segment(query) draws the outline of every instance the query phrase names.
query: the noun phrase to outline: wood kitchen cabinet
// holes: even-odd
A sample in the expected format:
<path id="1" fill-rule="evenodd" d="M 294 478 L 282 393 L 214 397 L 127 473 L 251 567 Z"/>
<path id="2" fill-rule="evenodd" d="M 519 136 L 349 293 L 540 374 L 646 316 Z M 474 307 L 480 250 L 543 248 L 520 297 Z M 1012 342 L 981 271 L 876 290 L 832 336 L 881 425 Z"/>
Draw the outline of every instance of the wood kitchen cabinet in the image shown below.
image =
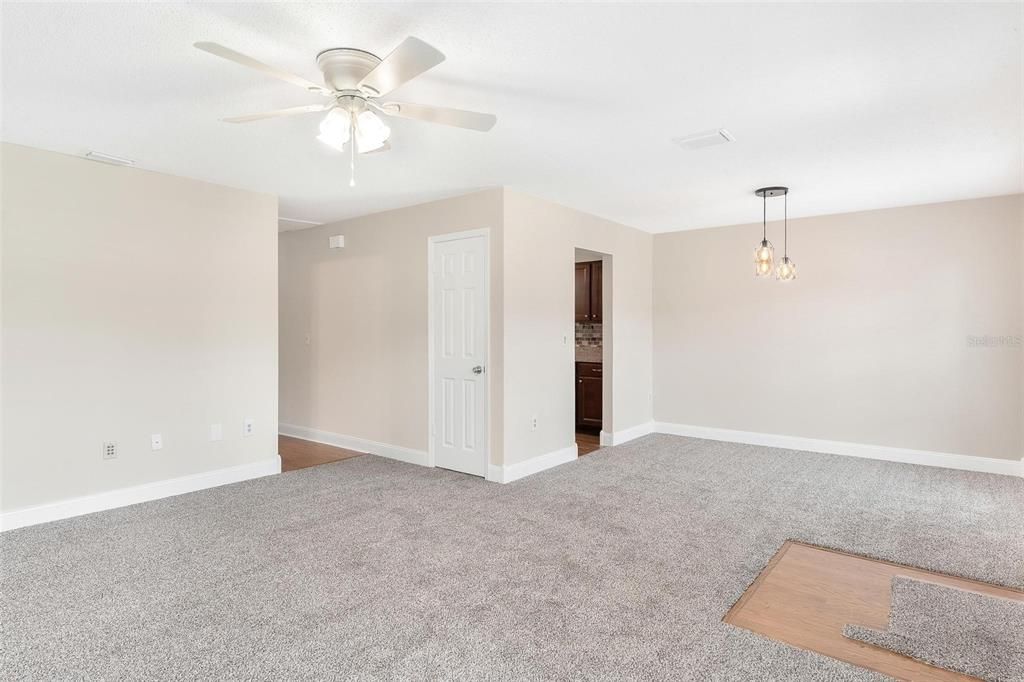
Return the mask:
<path id="1" fill-rule="evenodd" d="M 575 322 L 602 322 L 602 263 L 598 261 L 575 264 Z"/>
<path id="2" fill-rule="evenodd" d="M 603 368 L 601 363 L 576 362 L 576 427 L 602 428 L 602 413 L 603 387 L 602 374 Z"/>

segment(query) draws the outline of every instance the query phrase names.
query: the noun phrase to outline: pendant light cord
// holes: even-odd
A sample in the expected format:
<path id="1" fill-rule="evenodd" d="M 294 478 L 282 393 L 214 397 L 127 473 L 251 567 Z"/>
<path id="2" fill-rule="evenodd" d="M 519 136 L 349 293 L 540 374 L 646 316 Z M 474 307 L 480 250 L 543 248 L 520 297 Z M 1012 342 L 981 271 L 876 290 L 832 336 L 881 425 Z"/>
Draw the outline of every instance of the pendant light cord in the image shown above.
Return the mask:
<path id="1" fill-rule="evenodd" d="M 788 190 L 784 196 L 784 257 L 788 257 Z"/>
<path id="2" fill-rule="evenodd" d="M 762 194 L 763 202 L 763 241 L 766 241 L 766 203 L 767 193 Z"/>

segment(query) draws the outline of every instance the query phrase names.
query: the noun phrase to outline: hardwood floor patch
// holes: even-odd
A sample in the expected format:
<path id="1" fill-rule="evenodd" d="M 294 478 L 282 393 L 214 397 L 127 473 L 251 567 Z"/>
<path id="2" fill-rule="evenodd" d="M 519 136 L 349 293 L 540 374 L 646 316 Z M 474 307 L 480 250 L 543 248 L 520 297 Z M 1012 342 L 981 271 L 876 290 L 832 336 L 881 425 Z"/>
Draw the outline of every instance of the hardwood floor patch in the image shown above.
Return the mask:
<path id="1" fill-rule="evenodd" d="M 366 454 L 329 445 L 286 436 L 280 435 L 278 448 L 282 463 L 282 472 L 285 472 L 347 459 Z"/>
<path id="2" fill-rule="evenodd" d="M 590 433 L 581 432 L 577 432 L 575 441 L 578 448 L 578 456 L 584 456 L 600 449 L 601 448 L 599 435 Z"/>
<path id="3" fill-rule="evenodd" d="M 848 624 L 883 629 L 887 628 L 890 606 L 890 587 L 893 576 L 901 575 L 981 593 L 1024 601 L 1024 592 L 1008 588 L 813 546 L 788 540 L 725 616 L 724 622 L 803 649 L 812 651 L 904 680 L 941 681 L 964 681 L 976 678 L 935 667 L 906 656 L 844 637 L 841 630 Z"/>

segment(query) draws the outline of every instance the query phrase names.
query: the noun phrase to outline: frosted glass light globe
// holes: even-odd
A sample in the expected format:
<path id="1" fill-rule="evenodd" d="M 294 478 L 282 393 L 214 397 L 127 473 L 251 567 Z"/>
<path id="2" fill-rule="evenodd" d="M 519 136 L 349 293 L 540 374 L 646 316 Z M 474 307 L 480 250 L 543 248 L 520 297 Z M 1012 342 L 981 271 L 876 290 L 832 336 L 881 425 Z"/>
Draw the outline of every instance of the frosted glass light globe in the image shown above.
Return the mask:
<path id="1" fill-rule="evenodd" d="M 327 115 L 320 124 L 320 133 L 316 139 L 339 151 L 343 151 L 345 144 L 349 141 L 350 133 L 350 115 L 338 109 L 333 109 Z"/>
<path id="2" fill-rule="evenodd" d="M 358 116 L 356 126 L 356 140 L 359 153 L 365 153 L 380 148 L 389 139 L 390 129 L 377 115 L 369 111 L 363 111 Z"/>

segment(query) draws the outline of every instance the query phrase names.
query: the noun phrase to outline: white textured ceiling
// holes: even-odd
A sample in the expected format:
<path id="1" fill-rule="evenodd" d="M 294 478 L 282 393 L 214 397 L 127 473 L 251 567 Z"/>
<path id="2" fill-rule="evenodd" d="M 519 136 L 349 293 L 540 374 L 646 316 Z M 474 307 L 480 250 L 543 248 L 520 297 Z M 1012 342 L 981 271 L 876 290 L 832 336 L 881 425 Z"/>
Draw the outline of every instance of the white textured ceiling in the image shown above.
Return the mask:
<path id="1" fill-rule="evenodd" d="M 761 209 L 752 189 L 767 184 L 789 184 L 791 215 L 801 216 L 1010 193 L 1023 191 L 1022 4 L 760 4 L 756 5 L 502 4 L 3 4 L 2 137 L 7 141 L 74 154 L 90 149 L 136 159 L 139 167 L 279 195 L 282 216 L 319 223 L 463 193 L 482 187 L 505 185 L 647 230 L 666 231 L 756 221 Z M 396 99 L 494 112 L 498 126 L 487 134 L 393 119 L 392 152 L 359 158 L 357 187 L 349 188 L 345 159 L 314 140 L 320 114 L 231 126 L 219 117 L 320 101 L 316 96 L 192 49 L 195 40 L 213 40 L 319 82 L 314 56 L 325 47 L 354 46 L 384 55 L 409 34 L 427 41 L 446 54 L 449 60 L 395 92 Z M 687 153 L 670 139 L 720 127 L 729 128 L 737 142 Z"/>

